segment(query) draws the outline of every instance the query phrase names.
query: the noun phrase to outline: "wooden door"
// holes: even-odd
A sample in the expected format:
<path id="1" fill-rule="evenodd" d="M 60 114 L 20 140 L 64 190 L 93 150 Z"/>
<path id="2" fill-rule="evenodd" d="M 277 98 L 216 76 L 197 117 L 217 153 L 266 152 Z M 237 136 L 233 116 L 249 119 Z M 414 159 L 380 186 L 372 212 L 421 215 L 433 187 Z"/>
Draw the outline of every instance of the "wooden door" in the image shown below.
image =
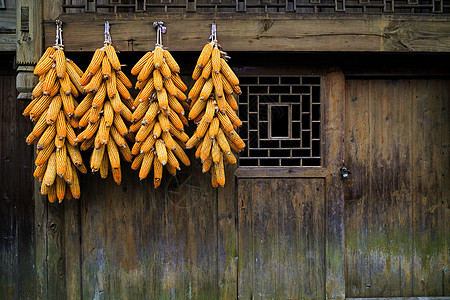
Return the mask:
<path id="1" fill-rule="evenodd" d="M 240 132 L 247 144 L 247 148 L 240 156 L 240 164 L 237 172 L 238 240 L 239 254 L 238 277 L 238 296 L 242 299 L 341 299 L 345 298 L 343 262 L 343 193 L 340 175 L 343 151 L 344 76 L 338 69 L 332 69 L 318 75 L 291 73 L 287 75 L 273 75 L 241 77 L 243 93 L 240 97 L 240 115 L 245 124 Z"/>

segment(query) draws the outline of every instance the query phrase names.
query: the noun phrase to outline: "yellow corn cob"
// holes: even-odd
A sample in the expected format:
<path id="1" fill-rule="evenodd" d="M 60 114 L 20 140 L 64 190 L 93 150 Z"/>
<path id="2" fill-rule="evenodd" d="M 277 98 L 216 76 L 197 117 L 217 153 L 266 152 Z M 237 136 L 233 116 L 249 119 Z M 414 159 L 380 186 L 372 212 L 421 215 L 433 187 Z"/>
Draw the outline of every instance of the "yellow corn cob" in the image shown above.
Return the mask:
<path id="1" fill-rule="evenodd" d="M 155 148 L 158 159 L 161 163 L 163 165 L 165 165 L 167 162 L 167 149 L 164 143 L 161 139 L 157 139 L 155 143 Z"/>
<path id="2" fill-rule="evenodd" d="M 80 164 L 82 165 L 76 166 L 76 169 L 82 173 L 85 174 L 87 173 L 87 169 L 85 165 L 84 164 Z"/>
<path id="3" fill-rule="evenodd" d="M 41 165 L 36 167 L 34 172 L 33 175 L 36 178 L 40 180 L 42 180 L 43 177 L 45 173 L 47 166 L 47 162 L 45 162 L 45 163 Z"/>
<path id="4" fill-rule="evenodd" d="M 116 80 L 117 82 L 116 73 L 113 71 L 112 70 L 109 78 L 106 82 L 107 92 L 108 96 L 110 99 L 116 95 L 118 93 L 117 89 Z"/>
<path id="5" fill-rule="evenodd" d="M 130 125 L 129 132 L 135 133 L 140 129 L 142 124 L 140 123 L 142 122 L 137 121 L 137 122 Z"/>
<path id="6" fill-rule="evenodd" d="M 164 86 L 166 89 L 169 95 L 174 96 L 175 96 L 179 93 L 181 93 L 181 92 L 174 84 L 170 78 L 168 79 L 164 79 Z"/>
<path id="7" fill-rule="evenodd" d="M 163 170 L 163 166 L 159 160 L 160 159 L 155 159 L 153 160 L 154 176 L 154 187 L 156 188 L 160 185 L 162 177 Z"/>
<path id="8" fill-rule="evenodd" d="M 150 57 L 153 56 L 153 53 L 150 51 L 148 52 L 140 58 L 140 60 L 135 64 L 131 70 L 131 74 L 135 76 L 139 74 L 142 69 Z"/>
<path id="9" fill-rule="evenodd" d="M 106 144 L 107 149 L 110 162 L 112 168 L 115 169 L 120 168 L 120 161 L 118 149 L 116 144 L 112 141 L 111 142 Z"/>
<path id="10" fill-rule="evenodd" d="M 221 78 L 223 89 L 224 92 L 227 96 L 233 94 L 233 89 L 231 85 L 225 77 L 220 73 L 219 74 L 220 78 Z"/>
<path id="11" fill-rule="evenodd" d="M 209 124 L 210 123 L 206 122 L 205 118 L 203 118 L 198 125 L 196 131 L 193 133 L 195 134 L 197 138 L 202 138 L 204 137 L 207 130 L 209 126 Z"/>
<path id="12" fill-rule="evenodd" d="M 71 193 L 75 199 L 79 199 L 81 195 L 80 190 L 79 180 L 77 172 L 75 168 L 72 168 L 73 174 L 73 180 L 71 186 L 70 184 L 70 189 Z"/>
<path id="13" fill-rule="evenodd" d="M 97 72 L 100 68 L 103 58 L 105 55 L 105 51 L 104 51 L 101 49 L 97 49 L 94 53 L 94 54 L 89 65 L 85 74 L 87 73 L 92 75 L 97 73 Z M 84 85 L 83 83 L 80 84 Z"/>
<path id="14" fill-rule="evenodd" d="M 178 158 L 185 166 L 190 166 L 190 161 L 188 157 L 181 146 L 180 145 L 180 144 L 175 141 L 175 148 L 173 151 L 173 152 Z"/>
<path id="15" fill-rule="evenodd" d="M 80 84 L 83 86 L 87 85 L 91 79 L 94 74 L 92 74 L 86 71 L 80 78 Z"/>
<path id="16" fill-rule="evenodd" d="M 195 135 L 192 135 L 190 139 L 186 142 L 185 147 L 186 145 L 186 149 L 190 149 L 197 145 L 200 141 Z"/>
<path id="17" fill-rule="evenodd" d="M 213 73 L 219 74 L 217 73 L 219 73 L 221 69 L 220 58 L 220 51 L 218 48 L 214 48 L 212 51 L 211 57 Z"/>
<path id="18" fill-rule="evenodd" d="M 162 76 L 159 70 L 155 69 L 153 72 L 154 85 L 156 90 L 159 91 L 161 91 L 163 88 L 163 81 Z"/>
<path id="19" fill-rule="evenodd" d="M 217 97 L 217 93 L 215 99 L 216 99 L 217 109 L 222 113 L 226 113 L 226 102 L 225 97 Z"/>
<path id="20" fill-rule="evenodd" d="M 196 158 L 200 158 L 202 148 L 203 148 L 204 139 L 202 139 L 200 143 L 197 146 L 196 153 L 195 151 L 195 156 Z"/>
<path id="21" fill-rule="evenodd" d="M 103 81 L 102 78 L 102 74 L 100 69 L 99 69 L 92 78 L 89 83 L 89 84 L 84 87 L 84 91 L 87 92 L 92 92 L 96 93 Z"/>
<path id="22" fill-rule="evenodd" d="M 153 133 L 152 131 L 153 136 L 155 139 L 159 137 L 161 135 L 162 131 L 161 126 L 159 122 L 155 122 L 153 129 Z"/>
<path id="23" fill-rule="evenodd" d="M 145 154 L 146 153 L 139 153 L 134 159 L 131 165 L 131 169 L 136 170 L 140 168 L 142 164 Z"/>
<path id="24" fill-rule="evenodd" d="M 233 124 L 232 123 L 227 115 L 219 112 L 215 115 L 217 116 L 219 120 L 221 125 L 223 128 L 225 132 L 230 132 L 234 130 Z"/>
<path id="25" fill-rule="evenodd" d="M 93 99 L 92 106 L 93 108 L 102 107 L 106 96 L 106 84 L 104 83 L 102 83 L 99 88 Z"/>
<path id="26" fill-rule="evenodd" d="M 125 99 L 131 99 L 131 96 L 128 90 L 125 86 L 120 80 L 116 80 L 116 86 L 117 90 L 121 96 Z"/>
<path id="27" fill-rule="evenodd" d="M 74 116 L 76 117 L 80 117 L 84 116 L 87 111 L 91 108 L 94 96 L 94 94 L 89 92 L 76 108 L 74 112 Z"/>
<path id="28" fill-rule="evenodd" d="M 139 153 L 143 153 L 143 151 L 141 151 L 141 147 L 143 143 L 134 143 L 134 144 L 131 150 L 132 155 L 138 155 Z M 146 140 L 149 138 L 148 136 Z M 151 136 L 150 134 L 149 136 Z"/>
<path id="29" fill-rule="evenodd" d="M 217 181 L 220 186 L 224 186 L 225 184 L 225 176 L 223 160 L 223 156 L 221 152 L 220 153 L 220 159 L 218 163 L 214 166 L 216 169 L 216 173 Z"/>
<path id="30" fill-rule="evenodd" d="M 217 172 L 215 164 L 214 163 L 211 167 L 211 181 L 212 187 L 217 188 L 218 186 L 217 176 Z"/>
<path id="31" fill-rule="evenodd" d="M 202 164 L 202 173 L 205 173 L 209 171 L 211 167 L 213 162 L 212 160 L 212 156 L 210 155 L 209 155 Z"/>
<path id="32" fill-rule="evenodd" d="M 103 154 L 101 162 L 99 169 L 101 178 L 106 179 L 108 175 L 109 167 L 109 162 L 108 157 L 105 151 L 103 151 Z"/>
<path id="33" fill-rule="evenodd" d="M 39 152 L 36 158 L 35 163 L 36 166 L 42 165 L 45 161 L 47 161 L 50 156 L 52 153 L 55 147 L 55 145 L 54 140 L 52 140 L 49 145 Z"/>
<path id="34" fill-rule="evenodd" d="M 110 134 L 112 138 L 113 138 L 115 142 L 119 147 L 124 148 L 128 145 L 127 144 L 124 137 L 119 133 L 115 126 L 111 126 L 110 130 Z"/>
<path id="35" fill-rule="evenodd" d="M 132 115 L 133 115 L 129 108 L 125 105 L 124 106 L 123 104 L 122 109 L 121 113 L 120 113 L 125 120 L 129 122 L 133 121 L 132 120 Z"/>
<path id="36" fill-rule="evenodd" d="M 131 82 L 125 74 L 121 71 L 117 71 L 116 73 L 117 79 L 121 81 L 127 88 L 132 88 L 132 84 Z"/>
<path id="37" fill-rule="evenodd" d="M 218 118 L 216 117 L 214 117 L 209 127 L 209 131 L 208 132 L 211 139 L 216 137 L 218 133 L 220 122 Z"/>
<path id="38" fill-rule="evenodd" d="M 52 203 L 56 202 L 57 198 L 56 193 L 56 184 L 48 188 L 48 191 L 47 196 L 50 203 Z"/>
<path id="39" fill-rule="evenodd" d="M 52 97 L 59 93 L 60 92 L 61 84 L 60 85 L 60 80 L 56 80 L 54 84 L 49 93 L 49 96 Z M 63 91 L 64 93 L 64 90 Z"/>
<path id="40" fill-rule="evenodd" d="M 161 126 L 161 129 L 166 132 L 169 132 L 170 128 L 170 122 L 168 118 L 164 114 L 160 113 L 158 116 L 158 120 Z"/>
<path id="41" fill-rule="evenodd" d="M 38 76 L 40 76 L 46 74 L 51 68 L 54 63 L 54 60 L 48 56 L 41 61 L 42 62 L 37 64 L 34 70 L 34 74 Z"/>
<path id="42" fill-rule="evenodd" d="M 225 154 L 226 153 L 230 153 L 231 151 L 230 146 L 228 142 L 224 133 L 220 127 L 216 136 L 216 141 L 217 141 L 219 146 Z"/>
<path id="43" fill-rule="evenodd" d="M 77 90 L 81 93 L 83 92 L 83 87 L 80 83 L 80 79 L 81 79 L 77 72 L 71 63 L 70 64 L 66 58 L 66 71 L 69 76 L 70 80 L 75 86 Z"/>
<path id="44" fill-rule="evenodd" d="M 168 132 L 163 132 L 161 136 L 165 144 L 167 149 L 175 150 L 175 142 L 170 133 Z"/>
<path id="45" fill-rule="evenodd" d="M 119 114 L 115 114 L 113 123 L 116 128 L 122 136 L 126 135 L 128 132 L 128 131 L 124 122 L 122 118 Z"/>
<path id="46" fill-rule="evenodd" d="M 43 94 L 45 95 L 49 95 L 51 90 L 53 87 L 57 78 L 56 73 L 56 71 L 54 67 L 52 67 L 48 72 L 45 78 L 43 86 Z"/>
<path id="47" fill-rule="evenodd" d="M 205 107 L 207 103 L 207 101 L 197 100 L 191 109 L 189 113 L 189 119 L 191 120 L 196 118 L 201 112 Z"/>
<path id="48" fill-rule="evenodd" d="M 201 162 L 203 163 L 204 161 L 211 153 L 212 139 L 205 137 L 202 144 L 202 147 L 200 155 Z"/>
<path id="49" fill-rule="evenodd" d="M 150 96 L 155 89 L 154 83 L 154 79 L 152 78 L 150 78 L 147 82 L 143 89 L 141 91 L 138 98 L 140 103 L 147 101 Z"/>
<path id="50" fill-rule="evenodd" d="M 40 81 L 39 81 L 33 89 L 32 92 L 33 97 L 34 97 L 33 101 L 37 98 L 43 94 L 43 90 L 44 80 Z"/>
<path id="51" fill-rule="evenodd" d="M 192 79 L 194 80 L 198 80 L 198 79 L 203 77 L 201 77 L 202 69 L 203 68 L 199 68 L 198 66 L 196 67 L 195 67 L 192 75 Z"/>
<path id="52" fill-rule="evenodd" d="M 105 120 L 106 125 L 107 127 L 111 127 L 113 123 L 114 115 L 114 111 L 110 102 L 111 101 L 105 101 L 103 108 L 103 113 Z"/>
<path id="53" fill-rule="evenodd" d="M 141 126 L 141 127 L 138 131 L 135 137 L 135 142 L 139 143 L 144 141 L 151 131 L 152 127 L 151 129 L 150 126 Z"/>
<path id="54" fill-rule="evenodd" d="M 189 136 L 184 132 L 175 128 L 171 123 L 169 131 L 173 136 L 179 140 L 184 144 L 185 143 L 189 140 Z"/>
<path id="55" fill-rule="evenodd" d="M 58 150 L 64 146 L 65 144 L 65 138 L 63 137 L 59 137 L 57 133 L 54 140 L 55 142 L 55 146 L 57 150 Z"/>
<path id="56" fill-rule="evenodd" d="M 221 78 L 221 75 L 222 74 L 213 72 L 212 76 L 215 93 L 216 97 L 223 98 L 223 94 L 224 94 L 223 90 L 223 86 Z"/>
<path id="57" fill-rule="evenodd" d="M 91 170 L 93 173 L 98 171 L 100 168 L 104 154 L 105 154 L 105 148 L 108 146 L 102 145 L 98 148 L 94 148 L 90 160 L 90 166 Z"/>
<path id="58" fill-rule="evenodd" d="M 187 98 L 187 97 L 182 91 L 177 88 L 177 92 L 176 92 L 175 96 L 179 101 L 184 102 Z"/>
<path id="59" fill-rule="evenodd" d="M 72 163 L 69 156 L 68 156 L 66 152 L 66 163 L 65 161 L 66 167 L 65 165 L 66 170 L 64 174 L 64 179 L 67 184 L 71 185 L 73 181 L 73 174 L 72 167 Z"/>
<path id="60" fill-rule="evenodd" d="M 67 95 L 63 93 L 60 93 L 64 112 L 70 117 L 73 116 L 75 108 L 74 105 L 73 96 L 71 95 Z"/>
<path id="61" fill-rule="evenodd" d="M 163 50 L 163 56 L 165 60 L 165 62 L 168 66 L 172 72 L 176 73 L 180 73 L 180 68 L 179 66 L 171 54 L 168 50 Z"/>
<path id="62" fill-rule="evenodd" d="M 163 52 L 162 47 L 158 46 L 156 46 L 154 51 L 154 55 L 155 69 L 159 70 L 160 69 L 162 64 L 163 64 Z"/>
<path id="63" fill-rule="evenodd" d="M 80 150 L 85 151 L 93 147 L 95 140 L 93 136 L 91 139 L 86 140 L 82 142 L 80 146 Z"/>
<path id="64" fill-rule="evenodd" d="M 66 62 L 71 65 L 78 75 L 80 77 L 82 76 L 84 72 L 71 60 L 70 59 L 66 59 Z"/>
<path id="65" fill-rule="evenodd" d="M 67 141 L 72 145 L 74 146 L 78 143 L 74 140 L 76 139 L 76 134 L 74 130 L 70 125 L 69 121 L 66 120 L 66 135 Z"/>
<path id="66" fill-rule="evenodd" d="M 174 96 L 170 95 L 168 97 L 168 103 L 170 108 L 177 113 L 183 115 L 185 114 L 184 108 L 183 107 Z"/>
<path id="67" fill-rule="evenodd" d="M 117 93 L 116 95 L 110 98 L 110 101 L 114 111 L 115 111 L 116 114 L 120 114 L 121 113 L 123 109 L 123 105 L 121 101 L 120 97 Z"/>
<path id="68" fill-rule="evenodd" d="M 188 121 L 184 115 L 180 114 L 178 114 L 178 116 L 184 125 L 188 126 Z"/>
<path id="69" fill-rule="evenodd" d="M 90 116 L 90 115 L 92 108 L 90 109 L 83 115 L 79 121 L 78 126 L 79 128 L 83 128 L 87 126 L 89 122 Z"/>
<path id="70" fill-rule="evenodd" d="M 148 136 L 143 143 L 141 143 L 140 151 L 141 153 L 145 153 L 151 150 L 154 145 L 156 141 L 156 140 L 152 134 L 149 134 Z"/>
<path id="71" fill-rule="evenodd" d="M 203 48 L 199 57 L 197 61 L 197 68 L 203 68 L 207 63 L 211 56 L 211 55 L 213 48 L 212 44 L 211 43 L 207 43 Z"/>
<path id="72" fill-rule="evenodd" d="M 168 110 L 168 97 L 165 89 L 161 89 L 161 90 L 157 92 L 157 96 L 158 102 L 160 109 L 165 111 Z"/>
<path id="73" fill-rule="evenodd" d="M 123 147 L 120 147 L 118 148 L 124 160 L 128 162 L 131 162 L 133 157 L 130 149 L 126 143 L 125 145 L 127 146 Z M 110 141 L 113 142 L 115 141 Z"/>
<path id="74" fill-rule="evenodd" d="M 44 182 L 42 182 L 41 185 L 40 191 L 41 195 L 47 195 L 49 191 L 50 188 L 46 186 Z"/>
<path id="75" fill-rule="evenodd" d="M 49 56 L 54 54 L 56 50 L 52 47 L 48 47 L 37 63 L 34 70 L 34 74 L 39 76 L 46 73 L 48 70 L 44 72 L 42 70 L 45 64 L 48 63 L 48 59 L 50 59 L 52 62 L 53 64 L 53 58 L 52 60 Z"/>
<path id="76" fill-rule="evenodd" d="M 35 125 L 30 135 L 32 135 L 35 137 L 40 137 L 45 130 L 47 129 L 46 116 L 48 110 L 47 110 L 45 111 L 44 111 Z"/>
<path id="77" fill-rule="evenodd" d="M 234 126 L 239 127 L 242 125 L 242 121 L 239 118 L 235 112 L 231 107 L 230 105 L 225 105 L 226 109 L 226 113 L 230 120 Z"/>
<path id="78" fill-rule="evenodd" d="M 200 93 L 199 100 L 204 100 L 208 99 L 213 89 L 213 84 L 212 77 L 205 82 L 205 83 Z"/>
<path id="79" fill-rule="evenodd" d="M 225 78 L 227 80 L 228 80 L 231 86 L 234 86 L 239 84 L 239 81 L 236 75 L 235 74 L 224 59 L 222 58 L 220 58 L 220 68 L 221 72 Z"/>
<path id="80" fill-rule="evenodd" d="M 235 164 L 237 162 L 236 157 L 232 154 L 234 153 L 228 152 L 230 153 L 223 153 L 224 161 L 230 164 Z"/>
<path id="81" fill-rule="evenodd" d="M 38 140 L 38 137 L 35 136 L 30 133 L 27 137 L 26 139 L 26 143 L 29 145 L 33 144 L 34 143 Z"/>
<path id="82" fill-rule="evenodd" d="M 167 149 L 167 164 L 178 170 L 180 170 L 180 166 L 178 161 L 173 152 L 169 149 Z"/>
<path id="83" fill-rule="evenodd" d="M 215 106 L 214 101 L 213 99 L 209 99 L 207 102 L 205 113 L 203 117 L 204 120 L 208 123 L 210 123 L 212 120 L 214 116 L 215 112 Z"/>
<path id="84" fill-rule="evenodd" d="M 68 83 L 70 84 L 70 92 L 72 93 L 68 93 L 74 96 L 76 99 L 79 95 L 79 93 L 76 87 L 75 86 L 70 80 L 69 76 L 67 76 Z"/>
<path id="85" fill-rule="evenodd" d="M 226 97 L 227 102 L 233 110 L 238 110 L 238 105 L 235 98 L 232 94 L 227 94 Z"/>
<path id="86" fill-rule="evenodd" d="M 110 78 L 111 74 L 111 65 L 107 56 L 104 56 L 102 60 L 101 69 L 102 76 L 104 80 L 106 80 Z"/>
<path id="87" fill-rule="evenodd" d="M 56 171 L 58 176 L 63 177 L 66 171 L 66 162 L 67 158 L 66 147 L 64 146 L 62 147 L 56 151 Z"/>
<path id="88" fill-rule="evenodd" d="M 66 131 L 67 133 L 66 126 L 66 120 L 63 111 L 58 112 L 58 116 L 56 122 L 56 129 L 58 136 L 62 138 L 66 137 Z"/>
<path id="89" fill-rule="evenodd" d="M 141 180 L 145 179 L 148 175 L 153 165 L 154 154 L 153 151 L 149 151 L 149 152 L 141 154 L 142 155 L 141 168 L 140 166 L 139 176 L 140 180 Z M 137 169 L 138 168 L 134 169 L 137 170 Z"/>
<path id="90" fill-rule="evenodd" d="M 149 109 L 150 104 L 149 103 L 147 100 L 146 102 L 140 103 L 137 107 L 135 111 L 133 112 L 131 120 L 134 123 L 143 118 L 146 113 Z"/>
<path id="91" fill-rule="evenodd" d="M 56 135 L 56 125 L 52 124 L 53 125 L 48 126 L 40 138 L 38 142 L 37 147 L 38 150 L 42 150 L 43 149 L 53 141 Z"/>
<path id="92" fill-rule="evenodd" d="M 238 134 L 233 130 L 234 131 L 228 132 L 224 131 L 224 133 L 227 139 L 238 147 L 239 151 L 241 151 L 245 148 L 245 144 L 244 142 Z"/>
<path id="93" fill-rule="evenodd" d="M 201 92 L 206 81 L 205 79 L 201 77 L 196 81 L 194 85 L 190 91 L 188 95 L 188 99 L 192 100 L 197 98 L 200 93 Z"/>
<path id="94" fill-rule="evenodd" d="M 175 111 L 170 111 L 170 108 L 169 111 L 169 119 L 172 124 L 179 130 L 183 130 L 184 126 L 183 123 L 178 115 Z M 169 128 L 170 130 L 170 127 Z"/>
<path id="95" fill-rule="evenodd" d="M 140 82 L 145 81 L 149 76 L 153 70 L 154 68 L 154 55 L 152 55 L 147 61 L 143 67 L 140 71 L 138 75 L 137 80 Z"/>
<path id="96" fill-rule="evenodd" d="M 169 164 L 166 164 L 165 167 L 169 173 L 170 174 L 173 176 L 175 176 L 177 171 L 178 170 Z"/>
<path id="97" fill-rule="evenodd" d="M 40 120 L 39 119 L 39 118 L 46 110 L 50 104 L 52 100 L 52 98 L 48 96 L 42 95 L 40 98 L 33 107 L 30 112 L 30 118 L 34 121 Z"/>
<path id="98" fill-rule="evenodd" d="M 83 141 L 90 139 L 92 137 L 93 137 L 97 130 L 100 122 L 97 122 L 93 123 L 89 123 L 84 131 L 80 133 L 77 137 L 76 142 Z"/>
<path id="99" fill-rule="evenodd" d="M 212 63 L 210 59 L 207 64 L 205 66 L 202 71 L 201 76 L 203 79 L 208 80 L 210 78 L 212 69 Z"/>
<path id="100" fill-rule="evenodd" d="M 221 150 L 220 147 L 215 139 L 213 141 L 212 139 L 212 144 L 211 155 L 214 163 L 219 163 L 220 159 Z"/>
<path id="101" fill-rule="evenodd" d="M 92 107 L 90 110 L 89 119 L 89 123 L 95 123 L 99 120 L 100 116 L 101 108 L 100 106 L 95 107 L 97 108 Z"/>
<path id="102" fill-rule="evenodd" d="M 159 70 L 162 76 L 166 79 L 170 79 L 171 75 L 171 71 L 167 64 L 164 61 L 161 65 Z"/>
<path id="103" fill-rule="evenodd" d="M 58 77 L 61 78 L 65 77 L 66 71 L 66 67 L 64 51 L 59 49 L 55 51 L 54 55 L 55 63 L 55 67 L 57 74 Z"/>
<path id="104" fill-rule="evenodd" d="M 180 74 L 174 73 L 171 74 L 171 79 L 176 87 L 182 91 L 183 92 L 185 92 L 187 90 L 187 86 L 184 83 L 179 75 Z"/>
<path id="105" fill-rule="evenodd" d="M 241 88 L 237 85 L 235 85 L 231 88 L 233 88 L 233 92 L 238 95 L 242 94 Z"/>
<path id="106" fill-rule="evenodd" d="M 100 146 L 105 144 L 108 142 L 109 138 L 109 129 L 111 128 L 106 126 L 106 122 L 104 116 L 102 116 L 100 120 L 100 124 L 95 138 L 94 143 L 95 148 L 99 148 Z"/>
<path id="107" fill-rule="evenodd" d="M 23 116 L 29 116 L 31 111 L 36 103 L 41 99 L 41 95 L 39 95 L 39 96 L 33 99 L 26 107 L 23 112 Z"/>
<path id="108" fill-rule="evenodd" d="M 43 183 L 48 187 L 50 187 L 54 182 L 56 178 L 56 168 L 57 170 L 56 161 L 56 153 L 52 153 L 48 159 L 47 168 L 43 178 Z"/>

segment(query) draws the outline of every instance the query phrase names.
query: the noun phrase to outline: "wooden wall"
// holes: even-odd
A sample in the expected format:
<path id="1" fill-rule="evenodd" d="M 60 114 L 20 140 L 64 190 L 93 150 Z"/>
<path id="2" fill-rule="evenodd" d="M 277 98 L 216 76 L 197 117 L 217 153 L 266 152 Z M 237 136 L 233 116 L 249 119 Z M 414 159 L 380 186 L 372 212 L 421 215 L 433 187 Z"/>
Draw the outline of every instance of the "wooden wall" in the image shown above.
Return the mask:
<path id="1" fill-rule="evenodd" d="M 6 3 L 5 4 L 6 9 L 0 9 L 0 51 L 4 52 L 8 51 L 9 52 L 14 52 L 16 49 L 16 1 L 9 1 L 7 0 L 2 2 Z"/>
<path id="2" fill-rule="evenodd" d="M 346 84 L 345 163 L 352 173 L 345 187 L 346 285 L 346 295 L 352 297 L 437 296 L 450 296 L 449 248 L 450 244 L 450 157 L 449 153 L 450 139 L 449 107 L 450 103 L 450 80 L 416 78 L 418 79 L 349 79 Z"/>
<path id="3" fill-rule="evenodd" d="M 33 170 L 33 149 L 25 144 L 25 138 L 32 129 L 31 122 L 22 116 L 22 112 L 27 103 L 16 100 L 15 75 L 13 68 L 13 55 L 0 54 L 0 96 L 0 236 L 0 298 L 4 299 L 33 298 L 34 292 L 34 199 L 32 198 L 33 186 L 32 174 Z"/>

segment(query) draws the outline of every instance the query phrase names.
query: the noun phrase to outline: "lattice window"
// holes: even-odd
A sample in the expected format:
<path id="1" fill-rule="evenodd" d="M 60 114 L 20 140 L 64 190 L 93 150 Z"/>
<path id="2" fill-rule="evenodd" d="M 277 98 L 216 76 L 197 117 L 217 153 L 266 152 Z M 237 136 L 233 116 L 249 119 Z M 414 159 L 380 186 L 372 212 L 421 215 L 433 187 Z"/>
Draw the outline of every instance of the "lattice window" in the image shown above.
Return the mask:
<path id="1" fill-rule="evenodd" d="M 322 162 L 321 157 L 321 76 L 240 76 L 241 86 L 243 93 L 239 97 L 239 116 L 244 125 L 239 129 L 239 134 L 246 143 L 247 147 L 239 156 L 239 166 L 246 166 L 288 167 L 297 166 L 321 166 Z"/>
<path id="2" fill-rule="evenodd" d="M 305 13 L 368 13 L 381 14 L 385 13 L 408 14 L 421 14 L 442 13 L 446 14 L 450 13 L 450 0 L 66 0 L 63 8 L 65 13 L 81 13 L 88 12 L 111 13 L 156 12 L 154 13 L 182 13 L 186 12 L 209 13 L 230 13 L 234 12 L 263 13 L 284 13 L 288 12 Z"/>

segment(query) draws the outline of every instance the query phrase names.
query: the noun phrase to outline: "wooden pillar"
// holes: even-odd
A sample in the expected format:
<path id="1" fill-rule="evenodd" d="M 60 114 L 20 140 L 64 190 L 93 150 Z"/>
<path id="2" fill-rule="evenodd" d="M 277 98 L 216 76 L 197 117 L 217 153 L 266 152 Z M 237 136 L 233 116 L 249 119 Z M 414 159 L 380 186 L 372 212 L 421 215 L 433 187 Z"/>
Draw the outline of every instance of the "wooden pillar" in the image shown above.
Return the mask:
<path id="1" fill-rule="evenodd" d="M 31 92 L 37 80 L 33 74 L 34 65 L 37 63 L 41 54 L 43 43 L 42 11 L 41 0 L 18 0 L 16 8 L 17 24 L 16 38 L 17 42 L 16 53 L 17 72 L 16 83 L 17 90 L 19 91 L 18 99 L 23 100 L 27 100 L 31 99 Z"/>

